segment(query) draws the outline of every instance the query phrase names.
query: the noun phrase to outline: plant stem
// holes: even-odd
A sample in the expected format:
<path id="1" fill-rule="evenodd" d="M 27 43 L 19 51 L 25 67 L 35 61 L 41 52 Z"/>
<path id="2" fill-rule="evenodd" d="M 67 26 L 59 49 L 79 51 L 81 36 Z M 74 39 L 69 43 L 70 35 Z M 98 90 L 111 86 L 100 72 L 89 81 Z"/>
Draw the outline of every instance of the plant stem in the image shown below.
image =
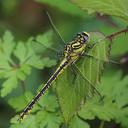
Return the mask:
<path id="1" fill-rule="evenodd" d="M 23 92 L 24 93 L 26 89 L 25 86 L 25 82 L 23 81 L 21 81 L 21 84 Z"/>
<path id="2" fill-rule="evenodd" d="M 105 121 L 101 121 L 99 128 L 103 128 L 104 126 Z"/>
<path id="3" fill-rule="evenodd" d="M 110 35 L 109 35 L 105 37 L 111 40 L 113 39 L 111 38 L 113 38 L 118 35 L 122 33 L 124 33 L 128 32 L 128 28 L 121 30 L 117 32 L 113 33 Z"/>
<path id="4" fill-rule="evenodd" d="M 98 43 L 99 43 L 104 40 L 107 39 L 109 39 L 112 43 L 113 38 L 117 36 L 118 35 L 122 34 L 123 33 L 127 33 L 128 32 L 128 28 L 124 29 L 121 30 L 116 32 L 104 37 L 105 38 L 100 39 L 94 43 L 92 47 L 93 47 Z"/>

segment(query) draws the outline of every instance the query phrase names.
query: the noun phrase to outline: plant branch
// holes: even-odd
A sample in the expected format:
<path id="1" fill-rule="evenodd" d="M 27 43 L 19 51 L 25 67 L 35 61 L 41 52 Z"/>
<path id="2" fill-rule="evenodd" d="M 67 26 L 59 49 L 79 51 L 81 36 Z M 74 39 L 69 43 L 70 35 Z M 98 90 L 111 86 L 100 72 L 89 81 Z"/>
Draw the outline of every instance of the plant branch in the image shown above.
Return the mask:
<path id="1" fill-rule="evenodd" d="M 107 39 L 109 39 L 112 43 L 112 39 L 116 36 L 120 34 L 128 32 L 128 28 L 124 29 L 121 30 L 116 32 L 104 37 L 105 38 L 100 39 L 94 43 L 91 47 L 92 48 L 98 43 L 99 43 L 104 40 Z"/>
<path id="2" fill-rule="evenodd" d="M 106 38 L 108 38 L 111 42 L 113 38 L 118 35 L 122 33 L 124 33 L 128 32 L 128 28 L 121 30 L 117 32 L 113 33 L 112 34 L 105 37 Z"/>

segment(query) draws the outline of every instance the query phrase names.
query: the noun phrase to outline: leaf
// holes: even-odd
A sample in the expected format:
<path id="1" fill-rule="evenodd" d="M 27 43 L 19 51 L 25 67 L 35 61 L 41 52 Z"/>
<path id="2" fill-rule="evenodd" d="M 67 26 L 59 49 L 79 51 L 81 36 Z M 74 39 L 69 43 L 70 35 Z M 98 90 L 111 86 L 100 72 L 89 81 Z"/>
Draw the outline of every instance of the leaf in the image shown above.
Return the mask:
<path id="1" fill-rule="evenodd" d="M 33 57 L 29 59 L 27 63 L 33 67 L 37 68 L 38 69 L 43 69 L 45 67 L 53 67 L 51 66 L 56 65 L 56 60 L 48 58 L 48 57 L 41 58 L 36 56 L 33 56 Z"/>
<path id="2" fill-rule="evenodd" d="M 31 42 L 32 46 L 32 48 L 36 56 L 40 57 L 40 59 L 45 58 L 50 58 L 50 59 L 55 61 L 57 59 L 55 55 L 57 55 L 58 49 L 57 51 L 59 43 L 58 45 L 57 42 L 58 41 L 53 41 L 53 31 L 50 30 L 48 31 L 44 34 L 43 35 L 39 35 Z"/>
<path id="3" fill-rule="evenodd" d="M 115 98 L 119 107 L 122 107 L 128 104 L 128 93 L 126 93 L 128 90 L 128 76 L 127 76 L 125 77 L 124 78 L 124 79 L 117 83 L 117 87 L 115 87 L 114 92 L 113 92 L 115 96 Z"/>
<path id="4" fill-rule="evenodd" d="M 108 121 L 115 120 L 115 122 L 120 123 L 123 127 L 127 127 L 128 123 L 127 124 L 128 120 L 127 116 L 128 114 L 127 108 L 128 100 L 128 96 L 127 92 L 128 90 L 127 86 L 128 81 L 128 77 L 127 75 L 124 79 L 120 80 L 121 78 L 121 72 L 113 72 L 112 70 L 110 71 L 109 71 L 103 76 L 101 84 L 99 87 L 99 89 L 101 93 L 104 97 L 104 100 L 102 101 L 99 100 L 99 98 L 95 97 L 86 102 L 82 108 L 79 112 L 79 116 L 86 120 L 94 120 L 96 117 L 100 119 L 101 120 Z M 113 93 L 110 93 L 111 92 Z M 127 107 L 124 107 L 125 106 Z"/>
<path id="5" fill-rule="evenodd" d="M 119 107 L 118 109 L 118 106 L 114 104 L 113 104 L 111 100 L 106 102 L 105 104 L 100 103 L 98 99 L 97 101 L 95 98 L 89 102 L 88 100 L 86 103 L 86 104 L 79 113 L 79 115 L 83 118 L 87 120 L 88 119 L 90 119 L 91 120 L 96 118 L 97 117 L 101 120 L 110 121 L 121 111 Z"/>
<path id="6" fill-rule="evenodd" d="M 20 123 L 18 123 L 17 118 L 19 117 L 15 117 L 11 119 L 11 124 L 10 128 L 37 128 L 36 119 L 36 117 L 32 115 L 30 117 L 29 115 L 29 119 L 28 117 L 24 122 Z"/>
<path id="7" fill-rule="evenodd" d="M 41 106 L 47 110 L 47 111 L 52 112 L 56 112 L 56 111 L 59 107 L 55 96 L 54 95 L 49 93 L 49 91 L 45 93 L 46 94 L 42 96 L 44 97 L 40 99 L 39 104 Z"/>
<path id="8" fill-rule="evenodd" d="M 79 74 L 78 71 L 76 75 L 75 75 L 71 72 L 69 68 L 58 78 L 57 79 L 55 83 L 56 85 L 56 90 L 58 98 L 58 99 L 63 116 L 65 120 L 65 122 L 69 122 L 72 117 L 80 108 L 81 107 L 81 103 L 85 101 L 86 97 L 90 95 L 94 95 L 94 91 L 88 81 L 83 79 Z M 99 43 L 92 49 L 88 50 L 88 54 L 90 54 L 96 58 L 98 58 L 96 59 L 88 57 L 83 57 L 79 60 L 76 63 L 76 64 L 79 68 L 79 69 L 82 73 L 94 86 L 98 83 L 99 83 L 100 76 L 103 69 L 103 66 L 104 62 L 102 61 L 101 60 L 107 61 L 108 60 L 109 52 L 108 52 L 110 48 L 109 47 L 109 43 L 104 40 Z M 91 37 L 90 42 L 90 44 L 93 44 L 95 41 L 105 37 L 100 33 L 96 32 L 94 33 L 90 33 Z M 100 60 L 96 60 L 98 59 L 102 59 Z"/>
<path id="9" fill-rule="evenodd" d="M 17 74 L 16 72 L 17 78 L 18 78 L 22 81 L 24 81 L 29 74 L 30 76 L 31 70 L 32 69 L 30 65 L 26 64 L 25 64 L 21 65 L 22 66 L 18 69 L 17 70 Z"/>
<path id="10" fill-rule="evenodd" d="M 56 61 L 52 59 L 46 58 L 48 57 L 41 58 L 41 54 L 39 55 L 35 54 L 34 50 L 32 46 L 33 39 L 31 37 L 26 43 L 25 45 L 23 42 L 20 42 L 18 43 L 14 52 L 14 55 L 19 59 L 20 69 L 18 71 L 18 78 L 22 79 L 20 80 L 25 80 L 25 79 L 31 72 L 32 67 L 39 69 L 43 69 L 46 65 L 46 67 L 51 67 L 51 66 L 56 64 Z M 48 42 L 51 38 L 51 34 L 52 34 L 50 31 L 45 34 L 41 36 L 41 35 L 39 36 L 41 40 L 42 38 L 43 42 L 48 43 Z M 42 48 L 41 50 L 43 51 Z"/>
<path id="11" fill-rule="evenodd" d="M 6 31 L 3 37 L 3 51 L 7 58 L 9 58 L 12 53 L 12 52 L 14 48 L 15 44 L 13 40 L 14 38 L 11 33 L 12 32 Z"/>
<path id="12" fill-rule="evenodd" d="M 21 127 L 25 128 L 23 127 L 32 128 L 34 127 L 41 128 L 45 127 L 50 128 L 59 128 L 62 123 L 63 120 L 62 119 L 60 112 L 58 108 L 58 104 L 57 104 L 55 96 L 49 93 L 48 93 L 44 95 L 43 99 L 39 101 L 39 105 L 37 104 L 35 108 L 34 106 L 35 111 L 31 111 L 35 113 L 33 115 L 32 113 L 29 115 L 23 120 L 21 124 L 17 122 L 17 118 L 19 117 L 15 116 L 15 117 L 11 119 L 11 128 Z M 9 104 L 18 111 L 22 109 L 27 105 L 24 104 L 27 104 L 29 100 L 29 103 L 31 98 L 32 100 L 32 96 L 31 93 L 26 93 L 24 94 L 26 95 L 22 96 L 9 100 Z M 33 120 L 34 124 L 32 123 L 34 125 L 31 125 L 31 120 L 32 122 Z M 17 103 L 17 99 L 18 101 L 22 104 Z M 55 101 L 56 103 L 53 102 Z"/>
<path id="13" fill-rule="evenodd" d="M 74 117 L 72 121 L 70 122 L 69 127 L 70 128 L 90 128 L 90 127 L 87 123 L 82 120 L 81 121 L 78 117 Z"/>
<path id="14" fill-rule="evenodd" d="M 33 97 L 33 95 L 29 92 L 25 92 L 23 95 L 14 97 L 9 99 L 8 103 L 16 110 L 16 112 L 23 110 L 23 108 L 29 103 L 27 102 L 31 102 L 30 101 Z"/>
<path id="15" fill-rule="evenodd" d="M 39 46 L 38 48 L 40 48 L 41 47 L 41 44 L 43 46 L 43 49 L 41 49 L 41 51 L 45 51 L 47 48 L 52 47 L 53 44 L 53 31 L 52 30 L 47 31 L 45 34 L 42 35 L 39 35 L 36 37 L 36 41 L 38 41 L 38 42 L 33 42 L 34 44 L 38 44 Z M 38 42 L 40 42 L 38 43 Z M 39 43 L 41 43 L 39 44 Z"/>
<path id="16" fill-rule="evenodd" d="M 15 117 L 11 119 L 11 124 L 10 128 L 45 128 L 43 127 L 52 128 L 59 128 L 62 122 L 62 118 L 57 115 L 59 114 L 55 113 L 50 113 L 44 110 L 45 111 L 39 111 L 36 116 L 32 115 L 29 115 L 29 118 L 26 118 L 22 123 L 18 123 L 17 118 L 19 117 L 15 116 Z"/>
<path id="17" fill-rule="evenodd" d="M 127 107 L 128 101 L 128 93 L 127 95 L 128 87 L 128 76 L 127 76 L 122 79 L 121 80 L 122 75 L 121 72 L 110 72 L 113 77 L 109 77 L 108 74 L 104 76 L 102 82 L 104 86 L 105 87 L 101 86 L 100 86 L 103 93 L 104 94 L 106 95 L 106 99 L 108 99 L 108 98 L 114 101 L 115 101 L 115 103 L 118 107 L 121 110 L 115 109 L 119 112 L 116 112 L 116 114 L 114 118 L 117 123 L 122 123 L 120 124 L 124 127 L 127 127 L 128 125 L 128 119 L 127 115 L 128 115 Z M 107 85 L 106 81 L 110 81 L 109 82 Z M 113 90 L 113 93 L 110 93 L 111 90 Z M 109 108 L 112 109 L 112 108 L 113 107 Z M 109 88 L 108 86 L 109 84 Z"/>
<path id="18" fill-rule="evenodd" d="M 61 0 L 61 2 L 58 0 L 52 0 L 54 1 L 48 0 L 36 0 L 37 2 L 44 3 L 57 8 L 62 11 L 73 15 L 80 16 L 84 16 L 84 12 L 77 7 L 72 4 L 67 0 Z M 65 8 L 66 5 L 66 10 Z"/>
<path id="19" fill-rule="evenodd" d="M 87 11 L 91 13 L 94 12 L 98 12 L 102 14 L 105 14 L 119 17 L 127 21 L 128 21 L 128 8 L 127 4 L 128 6 L 128 1 L 126 0 L 110 0 L 112 1 L 108 0 L 92 0 L 94 1 L 86 0 L 70 0 L 70 1 L 78 6 L 82 9 L 85 10 L 89 10 Z"/>
<path id="20" fill-rule="evenodd" d="M 29 56 L 28 55 L 29 51 L 28 53 L 29 48 L 28 50 L 27 45 L 24 44 L 24 42 L 18 42 L 18 43 L 15 50 L 14 51 L 14 55 L 20 60 L 20 64 L 23 64 L 21 63 L 25 62 L 25 61 Z"/>
<path id="21" fill-rule="evenodd" d="M 11 33 L 8 31 L 6 31 L 3 36 L 3 39 L 0 39 L 0 68 L 1 70 L 5 69 L 9 69 L 10 68 L 9 61 L 11 63 L 12 62 L 11 59 L 12 52 L 14 48 L 15 44 L 14 40 L 13 42 L 13 37 Z"/>
<path id="22" fill-rule="evenodd" d="M 45 33 L 45 34 L 37 36 L 36 40 L 37 39 L 38 42 L 35 42 L 34 42 L 32 38 L 29 38 L 27 42 L 26 43 L 22 42 L 20 42 L 18 43 L 14 52 L 14 55 L 19 59 L 21 67 L 24 65 L 28 65 L 39 69 L 43 69 L 46 65 L 46 67 L 51 67 L 51 66 L 56 64 L 56 61 L 54 59 L 50 59 L 47 57 L 43 56 L 43 57 L 42 59 L 42 54 L 46 49 L 46 47 L 49 47 L 51 45 L 50 41 L 51 43 L 52 35 L 52 31 L 49 31 Z M 36 47 L 33 47 L 33 43 L 36 44 L 39 42 L 41 43 L 39 44 L 38 44 L 41 51 L 42 52 L 39 54 L 36 54 L 35 51 Z M 45 47 L 45 45 L 49 45 L 47 46 Z M 39 53 L 39 49 L 38 49 L 38 53 Z M 42 48 L 41 46 L 42 43 Z M 25 70 L 24 71 L 25 73 Z"/>
<path id="23" fill-rule="evenodd" d="M 51 67 L 51 66 L 56 64 L 56 61 L 47 57 L 41 58 L 41 54 L 39 55 L 35 54 L 35 53 L 32 47 L 32 38 L 29 38 L 28 41 L 24 42 L 18 42 L 17 44 L 13 41 L 14 37 L 13 38 L 12 34 L 8 31 L 4 33 L 3 40 L 0 40 L 0 78 L 5 79 L 7 80 L 3 82 L 1 93 L 1 96 L 4 97 L 16 88 L 18 84 L 18 82 L 23 81 L 30 75 L 32 68 L 42 69 L 45 67 Z M 52 40 L 51 39 L 52 31 L 51 33 L 50 31 L 40 37 L 44 42 L 48 44 L 48 41 Z M 13 54 L 13 59 L 11 58 L 12 56 Z"/>
<path id="24" fill-rule="evenodd" d="M 60 117 L 58 113 L 50 113 L 46 111 L 42 111 L 38 112 L 36 116 L 38 127 L 44 128 L 42 127 L 53 128 L 59 128 L 62 122 L 62 118 Z"/>
<path id="25" fill-rule="evenodd" d="M 3 87 L 1 91 L 1 96 L 3 97 L 7 95 L 9 93 L 14 89 L 16 88 L 18 83 L 17 78 L 16 76 L 13 76 L 11 77 L 4 82 L 2 86 Z"/>

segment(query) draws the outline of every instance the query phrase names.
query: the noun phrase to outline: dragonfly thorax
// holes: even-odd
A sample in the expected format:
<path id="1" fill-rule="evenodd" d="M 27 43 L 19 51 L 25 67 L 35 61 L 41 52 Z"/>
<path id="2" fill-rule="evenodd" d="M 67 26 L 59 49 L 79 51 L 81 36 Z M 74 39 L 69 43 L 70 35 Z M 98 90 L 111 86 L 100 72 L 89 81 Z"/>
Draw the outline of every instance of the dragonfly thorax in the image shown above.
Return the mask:
<path id="1" fill-rule="evenodd" d="M 70 42 L 65 46 L 64 53 L 65 58 L 71 62 L 72 63 L 76 61 L 79 57 L 80 56 L 83 54 L 86 46 L 86 43 L 89 37 L 89 34 L 85 33 L 87 32 L 83 32 L 79 34 L 77 34 L 77 36 L 73 39 L 74 40 Z"/>

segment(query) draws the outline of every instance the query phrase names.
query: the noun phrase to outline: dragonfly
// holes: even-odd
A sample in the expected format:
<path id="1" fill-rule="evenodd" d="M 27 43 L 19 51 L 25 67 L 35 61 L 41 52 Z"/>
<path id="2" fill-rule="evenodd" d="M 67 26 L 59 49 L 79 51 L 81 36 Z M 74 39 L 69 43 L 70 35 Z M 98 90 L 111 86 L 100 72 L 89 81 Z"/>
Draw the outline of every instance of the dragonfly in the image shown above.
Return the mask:
<path id="1" fill-rule="evenodd" d="M 98 90 L 95 87 L 88 79 L 89 78 L 84 77 L 79 69 L 75 63 L 81 58 L 84 56 L 90 57 L 92 58 L 93 56 L 85 52 L 88 47 L 92 49 L 97 43 L 97 42 L 90 46 L 88 43 L 90 39 L 90 35 L 89 33 L 84 31 L 85 32 L 78 33 L 71 41 L 66 44 L 65 43 L 63 39 L 57 29 L 53 23 L 51 18 L 48 12 L 47 13 L 48 17 L 50 22 L 57 33 L 64 43 L 65 45 L 63 51 L 63 58 L 60 63 L 58 67 L 51 76 L 42 88 L 37 94 L 26 107 L 25 107 L 18 120 L 20 120 L 24 119 L 25 115 L 27 115 L 29 111 L 33 108 L 34 104 L 38 102 L 40 98 L 52 84 L 55 80 L 56 79 L 69 67 L 73 65 L 75 68 L 80 74 L 84 80 L 86 80 L 95 91 L 97 93 L 102 97 Z M 100 59 L 100 61 L 106 61 L 101 59 Z M 97 58 L 94 59 L 98 60 Z M 108 61 L 112 62 L 111 60 Z"/>

